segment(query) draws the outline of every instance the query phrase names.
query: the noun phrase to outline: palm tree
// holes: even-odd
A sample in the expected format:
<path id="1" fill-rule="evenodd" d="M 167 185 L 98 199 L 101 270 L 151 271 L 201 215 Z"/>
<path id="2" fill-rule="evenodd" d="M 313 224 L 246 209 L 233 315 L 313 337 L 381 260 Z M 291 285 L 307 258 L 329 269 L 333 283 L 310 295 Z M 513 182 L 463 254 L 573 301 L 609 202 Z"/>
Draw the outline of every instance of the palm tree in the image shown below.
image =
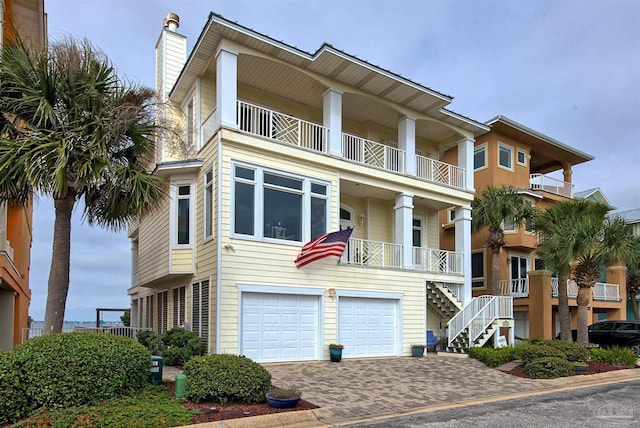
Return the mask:
<path id="1" fill-rule="evenodd" d="M 502 187 L 487 187 L 472 203 L 472 231 L 478 232 L 485 228 L 489 228 L 486 242 L 492 253 L 492 268 L 491 291 L 493 295 L 501 294 L 499 286 L 499 257 L 501 249 L 506 245 L 503 227 L 505 220 L 513 222 L 517 228 L 533 217 L 534 211 L 532 206 L 515 188 L 508 186 Z"/>
<path id="2" fill-rule="evenodd" d="M 640 236 L 634 238 L 632 245 L 632 249 L 628 254 L 626 261 L 628 270 L 627 277 L 627 293 L 628 293 L 634 315 L 634 319 L 638 320 L 640 317 L 638 311 L 638 307 L 636 299 L 636 295 L 640 292 Z"/>
<path id="3" fill-rule="evenodd" d="M 583 218 L 577 221 L 583 225 L 582 234 L 582 253 L 579 258 L 574 274 L 579 290 L 577 302 L 578 306 L 578 319 L 577 342 L 588 343 L 588 303 L 592 288 L 601 276 L 600 271 L 601 266 L 616 262 L 616 263 L 629 261 L 633 250 L 634 240 L 630 226 L 619 216 L 605 218 L 606 210 L 599 219 L 597 216 L 603 208 L 595 209 L 591 214 L 592 219 L 584 218 L 590 213 L 583 213 Z M 597 228 L 598 222 L 601 227 Z"/>
<path id="4" fill-rule="evenodd" d="M 539 234 L 539 242 L 536 255 L 545 262 L 545 267 L 555 273 L 558 278 L 558 306 L 561 340 L 572 341 L 571 328 L 571 318 L 568 301 L 567 286 L 571 271 L 571 265 L 582 253 L 582 239 L 581 228 L 573 226 L 579 224 L 578 220 L 584 212 L 589 212 L 599 205 L 585 200 L 572 200 L 555 203 L 545 210 L 537 213 L 534 222 L 534 228 Z M 603 217 L 607 207 L 601 207 L 597 210 L 604 210 Z M 587 229 L 586 225 L 582 224 L 582 229 Z"/>
<path id="5" fill-rule="evenodd" d="M 0 63 L 0 200 L 22 205 L 29 204 L 33 196 L 43 195 L 52 197 L 55 209 L 52 261 L 49 277 L 44 329 L 46 333 L 62 331 L 69 281 L 71 215 L 75 206 L 84 200 L 83 216 L 88 222 L 116 230 L 123 229 L 129 221 L 152 207 L 163 195 L 161 180 L 147 171 L 153 161 L 154 145 L 152 138 L 157 128 L 153 120 L 153 94 L 150 90 L 138 87 L 120 78 L 106 57 L 88 42 L 69 38 L 53 44 L 48 50 L 35 50 L 20 40 L 3 46 Z"/>

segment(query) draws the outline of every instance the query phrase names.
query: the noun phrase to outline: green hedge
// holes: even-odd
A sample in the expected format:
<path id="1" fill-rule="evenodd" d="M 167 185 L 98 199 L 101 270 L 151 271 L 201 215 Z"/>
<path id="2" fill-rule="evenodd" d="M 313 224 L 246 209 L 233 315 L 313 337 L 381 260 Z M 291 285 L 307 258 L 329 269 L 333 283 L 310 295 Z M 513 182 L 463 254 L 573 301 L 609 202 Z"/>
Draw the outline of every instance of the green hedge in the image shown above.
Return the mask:
<path id="1" fill-rule="evenodd" d="M 31 339 L 15 348 L 11 353 L 11 359 L 19 371 L 26 397 L 34 407 L 66 407 L 90 404 L 100 400 L 136 393 L 148 383 L 150 370 L 150 352 L 133 339 L 102 333 L 64 333 L 48 335 Z"/>
<path id="2" fill-rule="evenodd" d="M 562 359 L 566 361 L 566 355 L 560 350 L 545 344 L 532 344 L 522 351 L 522 358 L 525 364 L 529 363 L 537 359 L 549 357 L 553 357 Z"/>
<path id="3" fill-rule="evenodd" d="M 0 353 L 0 426 L 19 420 L 30 413 L 33 408 L 26 396 L 23 382 L 18 369 L 12 358 L 10 353 Z"/>
<path id="4" fill-rule="evenodd" d="M 193 357 L 202 355 L 205 350 L 205 346 L 199 336 L 195 333 L 180 327 L 176 327 L 166 332 L 160 337 L 153 331 L 139 331 L 137 337 L 138 341 L 144 346 L 154 355 L 162 356 L 164 365 L 183 365 Z"/>
<path id="5" fill-rule="evenodd" d="M 512 347 L 495 348 L 483 347 L 471 347 L 468 351 L 470 356 L 484 363 L 488 366 L 493 368 L 501 366 L 501 365 L 514 359 L 514 348 Z"/>
<path id="6" fill-rule="evenodd" d="M 560 351 L 565 355 L 567 360 L 573 362 L 583 362 L 588 360 L 590 356 L 590 351 L 587 347 L 587 344 L 581 343 L 571 342 L 559 340 L 545 340 L 540 342 L 540 345 L 543 345 L 551 347 Z"/>
<path id="7" fill-rule="evenodd" d="M 561 357 L 556 357 L 550 356 L 535 359 L 525 364 L 524 369 L 526 374 L 533 377 L 542 378 L 552 378 L 573 376 L 575 371 L 574 364 Z"/>
<path id="8" fill-rule="evenodd" d="M 612 347 L 610 348 L 594 348 L 590 350 L 590 360 L 597 362 L 605 362 L 610 363 L 616 366 L 631 368 L 636 367 L 638 358 L 630 348 L 622 347 Z"/>
<path id="9" fill-rule="evenodd" d="M 271 375 L 267 370 L 247 357 L 225 354 L 218 354 L 199 357 L 195 357 L 185 364 L 183 373 L 187 375 L 185 390 L 185 397 L 193 402 L 214 401 L 223 404 L 227 402 L 259 403 L 265 401 L 265 395 L 271 387 Z"/>

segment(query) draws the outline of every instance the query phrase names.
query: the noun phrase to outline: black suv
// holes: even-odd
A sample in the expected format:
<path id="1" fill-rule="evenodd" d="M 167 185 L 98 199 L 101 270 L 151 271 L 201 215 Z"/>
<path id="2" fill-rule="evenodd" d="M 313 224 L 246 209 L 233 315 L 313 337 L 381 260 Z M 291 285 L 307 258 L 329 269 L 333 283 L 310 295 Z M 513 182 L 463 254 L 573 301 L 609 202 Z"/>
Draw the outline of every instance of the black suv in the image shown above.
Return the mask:
<path id="1" fill-rule="evenodd" d="M 588 326 L 589 338 L 589 342 L 597 344 L 603 347 L 620 346 L 631 347 L 636 354 L 640 356 L 640 321 L 636 320 L 605 320 Z"/>

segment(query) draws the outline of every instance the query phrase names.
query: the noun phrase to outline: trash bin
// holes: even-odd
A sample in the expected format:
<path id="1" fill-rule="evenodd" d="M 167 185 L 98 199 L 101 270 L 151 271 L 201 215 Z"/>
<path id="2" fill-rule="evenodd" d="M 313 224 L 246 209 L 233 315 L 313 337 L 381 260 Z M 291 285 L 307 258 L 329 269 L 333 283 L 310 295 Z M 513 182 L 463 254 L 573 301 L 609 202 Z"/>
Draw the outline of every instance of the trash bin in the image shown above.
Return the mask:
<path id="1" fill-rule="evenodd" d="M 163 358 L 159 356 L 151 356 L 151 367 L 150 371 L 151 377 L 151 381 L 154 385 L 158 385 L 162 384 L 163 368 Z"/>

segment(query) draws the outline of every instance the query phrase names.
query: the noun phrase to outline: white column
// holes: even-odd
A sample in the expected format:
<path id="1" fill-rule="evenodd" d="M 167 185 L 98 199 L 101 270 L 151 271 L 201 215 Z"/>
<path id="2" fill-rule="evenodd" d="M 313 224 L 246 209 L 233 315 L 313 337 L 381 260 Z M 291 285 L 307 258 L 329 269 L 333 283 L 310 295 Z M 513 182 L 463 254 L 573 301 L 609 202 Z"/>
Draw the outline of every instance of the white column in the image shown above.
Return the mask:
<path id="1" fill-rule="evenodd" d="M 462 304 L 465 305 L 472 299 L 472 289 L 471 280 L 472 276 L 471 267 L 471 207 L 460 207 L 456 209 L 454 222 L 455 224 L 455 252 L 463 254 L 463 264 L 464 286 L 462 297 Z"/>
<path id="2" fill-rule="evenodd" d="M 413 208 L 413 195 L 409 194 L 400 194 L 396 196 L 394 209 L 395 211 L 395 243 L 402 245 L 402 264 L 404 269 L 414 269 L 412 253 L 412 230 Z"/>
<path id="3" fill-rule="evenodd" d="M 415 142 L 415 119 L 407 116 L 400 118 L 398 125 L 398 149 L 405 151 L 405 171 L 407 175 L 416 176 Z"/>
<path id="4" fill-rule="evenodd" d="M 323 126 L 329 129 L 328 153 L 335 156 L 342 157 L 342 93 L 333 89 L 327 89 L 323 95 Z"/>
<path id="5" fill-rule="evenodd" d="M 474 144 L 475 140 L 466 138 L 458 142 L 458 166 L 465 169 L 465 189 L 473 191 L 474 189 Z"/>
<path id="6" fill-rule="evenodd" d="M 220 126 L 238 129 L 236 114 L 237 110 L 237 53 L 226 49 L 220 49 L 217 54 L 216 59 L 216 74 L 216 129 Z"/>

